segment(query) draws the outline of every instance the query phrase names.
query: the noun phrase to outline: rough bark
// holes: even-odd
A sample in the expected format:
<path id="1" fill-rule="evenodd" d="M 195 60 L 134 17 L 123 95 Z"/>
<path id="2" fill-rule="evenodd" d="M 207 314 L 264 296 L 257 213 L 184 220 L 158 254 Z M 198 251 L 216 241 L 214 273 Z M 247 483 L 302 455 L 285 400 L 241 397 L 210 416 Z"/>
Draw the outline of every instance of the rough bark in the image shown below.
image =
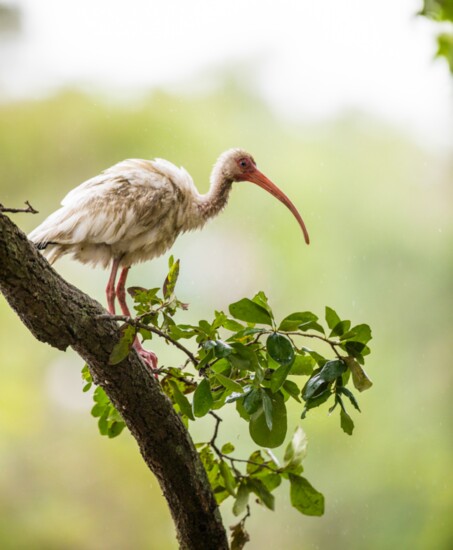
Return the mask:
<path id="1" fill-rule="evenodd" d="M 23 322 L 37 339 L 64 351 L 70 346 L 87 362 L 95 382 L 102 386 L 114 405 L 121 413 L 128 427 L 138 444 L 143 458 L 158 480 L 169 505 L 176 528 L 180 548 L 190 550 L 220 550 L 228 548 L 226 533 L 203 467 L 187 431 L 175 412 L 169 400 L 161 391 L 159 385 L 134 350 L 124 361 L 115 366 L 108 366 L 108 357 L 119 336 L 118 326 L 113 320 L 97 318 L 106 311 L 100 304 L 61 278 L 9 218 L 0 213 L 0 290 Z"/>

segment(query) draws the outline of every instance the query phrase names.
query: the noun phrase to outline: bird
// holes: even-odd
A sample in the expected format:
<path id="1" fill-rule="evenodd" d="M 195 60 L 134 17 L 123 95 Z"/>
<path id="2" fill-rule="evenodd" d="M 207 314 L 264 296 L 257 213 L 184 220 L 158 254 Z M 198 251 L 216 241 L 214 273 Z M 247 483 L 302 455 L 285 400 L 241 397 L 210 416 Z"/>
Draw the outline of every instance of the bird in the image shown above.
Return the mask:
<path id="1" fill-rule="evenodd" d="M 221 212 L 226 206 L 233 183 L 246 181 L 256 184 L 274 196 L 292 212 L 301 228 L 307 245 L 310 241 L 304 221 L 295 206 L 283 192 L 259 170 L 252 155 L 240 148 L 232 148 L 222 153 L 214 164 L 211 174 L 209 191 L 201 195 L 188 172 L 168 161 L 158 158 L 153 160 L 127 159 L 116 164 L 71 190 L 61 202 L 61 207 L 50 215 L 29 234 L 29 238 L 52 264 L 63 255 L 71 254 L 73 258 L 83 263 L 110 269 L 110 274 L 106 288 L 107 307 L 110 314 L 115 315 L 115 299 L 117 299 L 122 312 L 127 317 L 131 316 L 126 300 L 126 281 L 131 265 L 161 256 L 171 247 L 179 234 L 202 228 L 208 220 Z M 158 361 L 154 352 L 146 350 L 136 337 L 133 346 L 151 369 L 157 369 Z"/>

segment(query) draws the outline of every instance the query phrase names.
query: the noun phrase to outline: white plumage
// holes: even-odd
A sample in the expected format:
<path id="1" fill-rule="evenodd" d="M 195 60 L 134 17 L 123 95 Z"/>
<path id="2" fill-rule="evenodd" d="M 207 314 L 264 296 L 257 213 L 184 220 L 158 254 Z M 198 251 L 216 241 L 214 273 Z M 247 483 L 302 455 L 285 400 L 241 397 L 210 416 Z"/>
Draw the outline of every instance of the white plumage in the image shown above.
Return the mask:
<path id="1" fill-rule="evenodd" d="M 308 245 L 309 239 L 303 220 L 295 207 L 285 194 L 257 169 L 253 157 L 242 149 L 231 149 L 221 155 L 214 166 L 211 176 L 211 184 L 208 193 L 200 195 L 190 175 L 183 169 L 163 159 L 150 160 L 132 159 L 122 161 L 70 191 L 62 201 L 61 208 L 53 213 L 29 235 L 30 240 L 34 241 L 52 263 L 65 254 L 70 254 L 80 262 L 113 267 L 106 290 L 109 311 L 114 315 L 116 296 L 124 314 L 131 315 L 126 303 L 125 284 L 130 265 L 160 256 L 170 248 L 180 233 L 202 227 L 207 220 L 221 211 L 227 202 L 232 183 L 238 181 L 250 181 L 260 186 L 284 203 L 296 217 L 303 231 Z M 153 367 L 157 367 L 157 358 L 153 353 L 145 351 L 137 340 L 134 347 Z M 115 282 L 119 266 L 122 270 L 116 289 Z"/>

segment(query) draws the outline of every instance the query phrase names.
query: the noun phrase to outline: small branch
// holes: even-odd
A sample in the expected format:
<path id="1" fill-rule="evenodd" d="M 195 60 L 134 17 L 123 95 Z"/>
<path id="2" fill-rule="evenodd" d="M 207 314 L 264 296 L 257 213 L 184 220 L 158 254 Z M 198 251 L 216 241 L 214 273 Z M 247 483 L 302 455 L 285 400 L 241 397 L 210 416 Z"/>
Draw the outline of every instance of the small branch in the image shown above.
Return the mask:
<path id="1" fill-rule="evenodd" d="M 259 467 L 268 469 L 274 473 L 278 470 L 276 470 L 263 463 L 259 463 L 245 459 L 239 459 L 231 457 L 221 452 L 221 451 L 217 446 L 215 442 L 218 435 L 219 428 L 222 418 L 212 411 L 209 411 L 209 414 L 215 418 L 216 422 L 214 433 L 209 443 L 209 444 L 218 456 L 220 459 L 229 461 L 235 473 L 239 477 L 243 477 L 242 473 L 235 467 L 234 463 L 237 462 L 249 464 Z"/>
<path id="2" fill-rule="evenodd" d="M 30 201 L 24 201 L 28 208 L 17 209 L 19 208 L 8 208 L 4 206 L 0 202 L 0 212 L 5 213 L 30 213 L 35 214 L 39 213 L 38 211 L 33 208 L 29 202 Z"/>
<path id="3" fill-rule="evenodd" d="M 125 322 L 139 329 L 141 328 L 157 335 L 162 338 L 163 338 L 182 351 L 186 354 L 195 367 L 199 366 L 198 365 L 198 361 L 192 353 L 191 351 L 174 339 L 167 334 L 160 330 L 155 327 L 142 323 L 130 317 L 117 315 L 104 314 L 97 317 L 103 319 L 108 319 Z"/>

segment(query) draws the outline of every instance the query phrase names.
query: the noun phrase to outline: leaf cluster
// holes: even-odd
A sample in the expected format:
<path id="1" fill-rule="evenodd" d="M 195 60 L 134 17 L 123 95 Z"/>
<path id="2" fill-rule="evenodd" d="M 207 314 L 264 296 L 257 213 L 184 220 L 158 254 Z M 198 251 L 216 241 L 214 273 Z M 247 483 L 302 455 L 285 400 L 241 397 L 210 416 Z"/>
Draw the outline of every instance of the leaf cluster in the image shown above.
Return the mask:
<path id="1" fill-rule="evenodd" d="M 179 262 L 170 257 L 169 272 L 161 289 L 129 288 L 137 315 L 134 319 L 122 318 L 121 337 L 112 350 L 110 361 L 111 369 L 128 355 L 136 336 L 145 340 L 157 336 L 182 350 L 185 360 L 178 366 L 163 365 L 156 372 L 163 389 L 186 426 L 209 414 L 216 420 L 215 429 L 211 440 L 196 445 L 218 503 L 230 497 L 234 498 L 233 511 L 237 516 L 248 510 L 250 495 L 254 495 L 258 502 L 270 509 L 274 508 L 273 492 L 285 479 L 289 482 L 291 503 L 300 512 L 310 515 L 322 515 L 324 508 L 324 498 L 302 475 L 302 461 L 306 451 L 306 437 L 299 426 L 287 447 L 281 464 L 270 450 L 281 447 L 286 438 L 288 429 L 287 412 L 288 401 L 299 403 L 301 420 L 310 410 L 327 404 L 329 415 L 338 409 L 340 425 L 344 432 L 351 435 L 355 426 L 347 408 L 360 409 L 351 386 L 360 392 L 369 388 L 372 384 L 362 367 L 370 351 L 371 330 L 367 324 L 352 325 L 351 321 L 343 319 L 331 308 L 327 307 L 323 320 L 310 311 L 295 311 L 277 322 L 267 298 L 262 291 L 251 298 L 244 298 L 229 305 L 228 312 L 216 311 L 211 319 L 192 324 L 176 323 L 175 316 L 178 311 L 187 309 L 187 304 L 179 301 L 174 293 L 179 271 Z M 217 440 L 221 417 L 217 415 L 223 407 L 234 407 L 241 420 L 247 423 L 251 439 L 260 447 L 246 459 L 233 456 L 234 448 L 228 441 L 219 447 Z M 113 437 L 122 431 L 125 424 L 100 387 L 95 389 L 92 413 L 97 419 L 101 434 Z M 87 392 L 92 382 L 86 367 L 83 372 Z M 244 534 L 238 523 L 238 533 Z"/>
<path id="2" fill-rule="evenodd" d="M 453 0 L 424 0 L 423 7 L 419 14 L 435 21 L 453 23 Z M 450 71 L 453 75 L 453 32 L 445 32 L 438 35 L 437 39 L 438 47 L 436 54 L 437 57 L 444 57 L 447 61 L 449 65 Z"/>

